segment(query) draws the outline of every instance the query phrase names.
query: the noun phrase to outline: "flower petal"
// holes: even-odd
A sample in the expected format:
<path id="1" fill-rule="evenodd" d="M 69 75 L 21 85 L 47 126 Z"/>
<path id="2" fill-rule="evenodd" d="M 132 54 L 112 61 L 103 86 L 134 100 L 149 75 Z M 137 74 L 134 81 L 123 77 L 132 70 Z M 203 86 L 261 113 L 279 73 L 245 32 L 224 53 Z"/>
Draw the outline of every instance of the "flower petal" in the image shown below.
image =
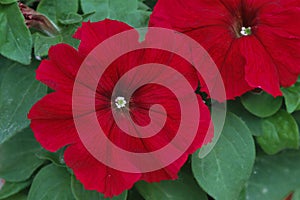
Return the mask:
<path id="1" fill-rule="evenodd" d="M 81 27 L 78 29 L 74 35 L 74 38 L 82 40 L 81 41 L 81 42 L 78 49 L 80 54 L 86 56 L 98 45 L 105 40 L 115 35 L 124 31 L 130 30 L 134 29 L 125 23 L 113 20 L 105 19 L 105 20 L 93 23 L 89 22 L 83 22 Z M 138 37 L 138 32 L 137 34 L 137 39 Z"/>
<path id="2" fill-rule="evenodd" d="M 77 144 L 69 146 L 66 150 L 64 154 L 64 158 L 67 165 L 73 170 L 76 177 L 84 186 L 88 190 L 96 190 L 102 193 L 107 197 L 112 197 L 121 194 L 124 190 L 129 189 L 133 186 L 134 183 L 138 181 L 141 175 L 139 174 L 127 173 L 115 170 L 103 164 L 95 159 L 85 148 L 82 144 L 78 143 Z"/>
<path id="3" fill-rule="evenodd" d="M 37 80 L 41 81 L 53 89 L 58 91 L 62 91 L 71 92 L 72 90 L 74 80 L 78 70 L 83 60 L 83 59 L 77 52 L 74 48 L 68 45 L 64 44 L 59 44 L 50 48 L 49 53 L 49 60 L 43 60 L 37 70 L 36 75 Z"/>
<path id="4" fill-rule="evenodd" d="M 207 50 L 219 69 L 225 86 L 226 91 L 227 99 L 233 99 L 238 96 L 252 89 L 245 80 L 245 76 L 244 67 L 245 61 L 240 53 L 238 41 L 234 37 L 234 33 L 229 30 L 231 29 L 226 29 L 223 27 L 216 26 L 212 27 L 208 27 L 203 29 L 198 29 L 188 32 L 187 35 L 198 40 L 203 47 Z M 208 94 L 212 91 L 209 91 L 202 77 L 200 77 L 201 91 L 205 92 Z M 216 77 L 215 74 L 212 74 L 208 77 L 206 77 L 206 81 L 213 83 Z M 216 86 L 210 89 L 218 88 Z"/>
<path id="5" fill-rule="evenodd" d="M 72 112 L 71 100 L 70 96 L 65 95 L 62 93 L 55 92 L 47 95 L 33 106 L 28 115 L 28 118 L 32 120 L 30 126 L 33 131 L 36 138 L 43 147 L 48 150 L 54 152 L 66 145 L 76 142 L 78 139 L 77 132 L 73 121 Z"/>
<path id="6" fill-rule="evenodd" d="M 290 34 L 283 30 L 269 27 L 262 25 L 256 30 L 255 34 L 258 39 L 263 45 L 265 49 L 268 53 L 275 65 L 278 71 L 279 79 L 281 85 L 286 87 L 291 85 L 295 83 L 300 73 L 300 38 Z M 284 49 L 284 51 L 281 50 Z"/>
<path id="7" fill-rule="evenodd" d="M 178 178 L 178 173 L 188 158 L 188 156 L 189 155 L 185 154 L 168 166 L 165 167 L 165 168 L 151 172 L 143 173 L 141 179 L 150 183 L 155 182 L 159 182 L 163 180 L 174 180 Z"/>
<path id="8" fill-rule="evenodd" d="M 212 141 L 214 135 L 213 130 L 214 129 L 209 129 L 209 126 L 211 122 L 210 115 L 208 108 L 202 101 L 202 100 L 199 96 L 198 100 L 200 101 L 198 102 L 200 113 L 200 119 L 198 127 L 198 131 L 194 140 L 190 146 L 187 150 L 181 157 L 171 164 L 162 169 L 156 171 L 145 173 L 143 174 L 141 179 L 146 181 L 149 182 L 158 182 L 158 181 L 171 179 L 172 180 L 176 179 L 179 171 L 186 161 L 189 155 L 193 153 L 198 149 L 204 144 L 206 144 Z M 145 145 L 153 148 L 153 147 L 157 146 L 157 142 L 155 141 L 160 141 L 160 139 L 151 141 L 146 142 L 145 140 Z"/>
<path id="9" fill-rule="evenodd" d="M 191 0 L 187 1 L 181 0 L 159 0 L 156 5 L 150 19 L 149 26 L 156 26 L 174 29 L 181 32 L 189 31 L 195 29 L 214 25 L 225 24 L 229 21 L 231 21 L 232 16 L 228 9 L 228 5 L 237 6 L 239 1 L 235 0 L 231 0 L 231 3 L 225 4 L 218 0 L 204 0 L 200 1 L 196 0 Z M 205 20 L 201 20 L 205 18 Z"/>
<path id="10" fill-rule="evenodd" d="M 274 63 L 272 59 L 268 53 L 264 48 L 261 42 L 254 36 L 248 36 L 240 39 L 240 50 L 242 54 L 246 59 L 245 74 L 246 79 L 250 86 L 262 89 L 268 93 L 272 94 L 275 97 L 281 95 L 280 87 L 279 82 L 278 72 Z"/>

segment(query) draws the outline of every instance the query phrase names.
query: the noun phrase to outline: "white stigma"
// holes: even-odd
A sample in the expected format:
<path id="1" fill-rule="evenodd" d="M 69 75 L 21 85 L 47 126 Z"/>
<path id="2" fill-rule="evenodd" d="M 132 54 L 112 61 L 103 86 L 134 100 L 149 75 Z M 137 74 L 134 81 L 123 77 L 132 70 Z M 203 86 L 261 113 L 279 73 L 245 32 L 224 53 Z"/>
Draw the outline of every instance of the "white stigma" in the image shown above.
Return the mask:
<path id="1" fill-rule="evenodd" d="M 246 36 L 251 35 L 252 34 L 251 27 L 247 27 L 246 29 L 246 27 L 242 27 L 242 30 L 240 31 L 241 35 Z"/>
<path id="2" fill-rule="evenodd" d="M 120 109 L 126 106 L 127 102 L 124 97 L 120 97 L 120 96 L 115 99 L 115 105 L 118 106 L 116 107 Z"/>

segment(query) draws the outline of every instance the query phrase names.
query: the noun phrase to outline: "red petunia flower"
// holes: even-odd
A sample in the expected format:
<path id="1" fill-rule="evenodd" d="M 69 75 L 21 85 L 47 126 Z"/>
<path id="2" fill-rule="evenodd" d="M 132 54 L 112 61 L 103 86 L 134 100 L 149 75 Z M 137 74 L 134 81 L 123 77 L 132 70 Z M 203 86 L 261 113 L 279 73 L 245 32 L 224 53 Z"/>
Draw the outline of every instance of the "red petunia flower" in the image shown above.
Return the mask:
<path id="1" fill-rule="evenodd" d="M 33 106 L 28 116 L 31 121 L 31 126 L 36 138 L 45 149 L 54 152 L 65 146 L 64 158 L 67 165 L 73 170 L 75 175 L 88 190 L 96 190 L 110 197 L 117 195 L 130 188 L 139 180 L 144 180 L 150 182 L 155 182 L 167 179 L 176 179 L 178 172 L 187 159 L 188 155 L 194 152 L 201 147 L 211 122 L 209 111 L 201 99 L 197 99 L 198 103 L 195 108 L 199 107 L 201 115 L 196 136 L 189 148 L 176 161 L 161 169 L 144 173 L 130 173 L 111 168 L 98 160 L 88 151 L 80 139 L 74 121 L 72 110 L 72 98 L 75 80 L 81 65 L 92 50 L 98 45 L 112 36 L 121 32 L 134 29 L 123 23 L 110 20 L 106 20 L 96 23 L 83 23 L 82 27 L 77 31 L 74 37 L 81 40 L 78 51 L 69 45 L 59 44 L 51 48 L 49 52 L 49 60 L 43 60 L 37 71 L 36 78 L 56 91 L 45 97 Z M 182 74 L 195 90 L 197 86 L 198 79 L 194 69 L 187 61 L 176 55 L 159 49 L 141 49 L 122 55 L 110 64 L 101 77 L 95 95 L 95 110 L 86 110 L 86 104 L 78 105 L 85 114 L 77 117 L 88 122 L 90 115 L 96 113 L 98 121 L 109 140 L 122 149 L 132 152 L 142 153 L 154 151 L 163 147 L 174 137 L 179 127 L 181 116 L 181 110 L 176 97 L 168 88 L 153 83 L 142 86 L 135 91 L 129 100 L 126 95 L 126 90 L 136 81 L 144 79 L 137 74 L 122 85 L 123 89 L 114 94 L 113 89 L 119 79 L 130 70 L 143 64 L 152 63 L 158 63 L 167 65 Z M 165 125 L 156 135 L 146 138 L 138 138 L 127 134 L 118 127 L 113 116 L 113 112 L 122 115 L 123 109 L 128 109 L 132 120 L 141 126 L 145 126 L 150 123 L 149 108 L 155 104 L 159 104 L 164 107 L 167 114 Z M 90 90 L 89 85 L 89 80 L 81 80 L 86 91 Z M 105 144 L 98 144 L 97 148 L 106 153 Z M 157 78 L 161 74 L 154 74 L 153 79 Z M 83 98 L 93 98 L 88 95 Z M 85 134 L 90 134 L 88 129 Z M 138 43 L 138 33 L 136 40 Z"/>
<path id="2" fill-rule="evenodd" d="M 254 88 L 260 88 L 271 94 L 275 97 L 281 95 L 280 86 L 287 87 L 295 83 L 300 72 L 300 20 L 300 2 L 297 0 L 191 0 L 187 1 L 181 0 L 159 0 L 150 19 L 150 26 L 167 27 L 184 33 L 196 40 L 207 50 L 217 65 L 223 78 L 228 99 L 233 99 Z"/>

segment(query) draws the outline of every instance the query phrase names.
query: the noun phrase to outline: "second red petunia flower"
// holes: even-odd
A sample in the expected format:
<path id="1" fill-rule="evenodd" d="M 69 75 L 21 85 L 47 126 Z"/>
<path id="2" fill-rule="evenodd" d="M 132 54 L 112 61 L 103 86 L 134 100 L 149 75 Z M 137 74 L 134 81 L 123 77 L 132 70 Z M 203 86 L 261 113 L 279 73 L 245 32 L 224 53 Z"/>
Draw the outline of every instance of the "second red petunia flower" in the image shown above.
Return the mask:
<path id="1" fill-rule="evenodd" d="M 171 28 L 184 33 L 196 40 L 208 51 L 218 66 L 223 78 L 228 99 L 233 99 L 255 88 L 260 88 L 271 94 L 275 97 L 281 95 L 280 86 L 288 87 L 295 83 L 300 72 L 300 20 L 300 4 L 298 0 L 191 0 L 187 1 L 181 0 L 159 0 L 150 19 L 150 26 L 154 26 Z"/>

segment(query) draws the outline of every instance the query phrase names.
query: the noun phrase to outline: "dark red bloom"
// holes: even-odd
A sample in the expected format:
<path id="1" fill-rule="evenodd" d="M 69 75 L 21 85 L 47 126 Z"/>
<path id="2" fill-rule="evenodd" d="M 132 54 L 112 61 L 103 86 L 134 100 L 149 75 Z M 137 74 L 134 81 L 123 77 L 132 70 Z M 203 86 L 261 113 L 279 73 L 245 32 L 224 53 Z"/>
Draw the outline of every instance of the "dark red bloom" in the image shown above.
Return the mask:
<path id="1" fill-rule="evenodd" d="M 75 176 L 82 182 L 86 189 L 99 191 L 110 197 L 117 195 L 130 188 L 139 180 L 144 180 L 150 182 L 156 182 L 161 180 L 177 178 L 177 174 L 189 155 L 202 146 L 210 121 L 209 111 L 200 98 L 198 100 L 199 109 L 201 113 L 197 135 L 193 142 L 184 154 L 174 162 L 165 168 L 155 171 L 144 173 L 129 173 L 116 170 L 107 166 L 96 159 L 87 151 L 79 137 L 75 126 L 72 111 L 72 94 L 75 78 L 83 61 L 94 48 L 109 37 L 132 28 L 122 22 L 107 20 L 95 23 L 83 23 L 82 27 L 77 31 L 74 37 L 81 40 L 78 51 L 72 47 L 65 44 L 60 44 L 51 48 L 49 52 L 49 60 L 43 60 L 37 71 L 36 78 L 56 91 L 49 94 L 33 106 L 28 116 L 31 120 L 31 127 L 37 139 L 46 150 L 54 152 L 66 145 L 64 156 L 66 164 L 73 169 Z M 198 79 L 193 67 L 186 61 L 180 57 L 162 50 L 152 49 L 145 49 L 130 52 L 121 56 L 112 63 L 103 74 L 98 83 L 95 99 L 95 103 L 97 118 L 107 137 L 115 144 L 125 150 L 132 152 L 145 152 L 154 151 L 163 147 L 173 138 L 178 129 L 181 111 L 175 95 L 169 89 L 157 84 L 147 84 L 137 89 L 129 100 L 125 98 L 126 88 L 130 87 L 131 80 L 123 86 L 124 90 L 114 97 L 113 89 L 119 79 L 128 71 L 142 64 L 151 63 L 160 63 L 171 67 L 184 75 L 194 89 L 198 86 Z M 149 107 L 155 104 L 159 104 L 163 106 L 168 114 L 164 127 L 154 136 L 142 139 L 128 135 L 119 128 L 113 118 L 112 112 L 122 112 L 122 109 L 128 109 L 134 122 L 142 126 L 149 124 Z M 87 110 L 86 115 L 78 117 L 87 118 L 93 110 Z M 84 85 L 89 90 L 88 80 Z M 84 109 L 86 105 L 79 105 Z M 135 79 L 139 77 L 131 77 Z"/>
<path id="2" fill-rule="evenodd" d="M 187 1 L 181 0 L 159 0 L 150 19 L 150 26 L 155 26 L 171 28 L 184 33 L 196 40 L 207 50 L 219 68 L 225 84 L 228 99 L 233 99 L 254 88 L 260 88 L 271 94 L 275 97 L 281 95 L 280 86 L 287 87 L 295 83 L 300 72 L 300 20 L 300 2 L 297 0 L 191 0 Z"/>

